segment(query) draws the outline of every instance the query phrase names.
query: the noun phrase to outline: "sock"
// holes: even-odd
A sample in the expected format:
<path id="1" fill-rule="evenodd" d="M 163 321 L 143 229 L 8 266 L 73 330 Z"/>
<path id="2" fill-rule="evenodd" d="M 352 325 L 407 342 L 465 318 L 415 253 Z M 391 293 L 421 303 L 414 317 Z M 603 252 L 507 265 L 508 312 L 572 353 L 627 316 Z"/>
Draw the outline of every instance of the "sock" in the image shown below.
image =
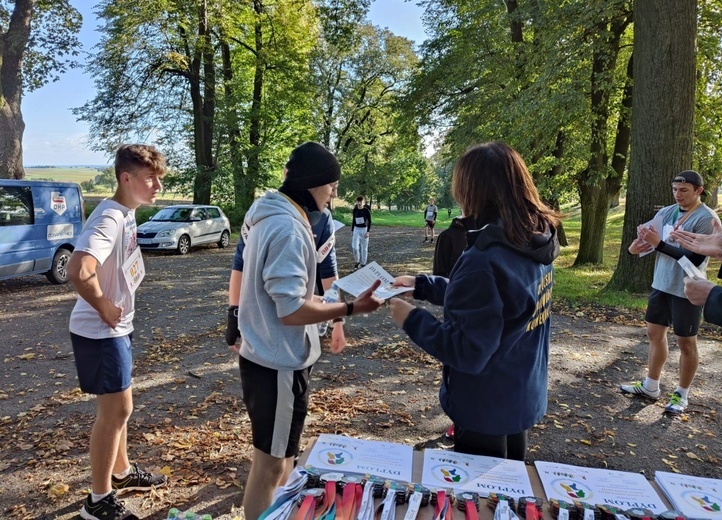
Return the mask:
<path id="1" fill-rule="evenodd" d="M 678 386 L 675 391 L 679 393 L 683 399 L 688 399 L 689 388 L 683 388 L 679 386 Z"/>
<path id="2" fill-rule="evenodd" d="M 129 466 L 127 469 L 119 473 L 113 475 L 116 479 L 120 479 L 124 478 L 130 474 L 132 468 Z"/>
<path id="3" fill-rule="evenodd" d="M 107 496 L 111 494 L 112 491 L 108 491 L 107 493 L 98 494 L 94 493 L 91 493 L 91 500 L 93 504 L 97 503 Z"/>
<path id="4" fill-rule="evenodd" d="M 645 380 L 643 383 L 644 388 L 651 392 L 653 392 L 659 390 L 659 380 L 655 380 L 648 377 L 647 376 Z"/>

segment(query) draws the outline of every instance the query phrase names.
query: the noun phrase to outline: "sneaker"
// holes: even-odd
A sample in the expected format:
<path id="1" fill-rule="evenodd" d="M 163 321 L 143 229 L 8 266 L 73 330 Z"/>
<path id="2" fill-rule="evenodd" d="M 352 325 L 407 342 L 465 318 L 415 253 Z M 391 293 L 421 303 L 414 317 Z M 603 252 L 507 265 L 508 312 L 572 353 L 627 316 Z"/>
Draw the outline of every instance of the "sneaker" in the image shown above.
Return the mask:
<path id="1" fill-rule="evenodd" d="M 141 469 L 134 463 L 131 467 L 131 473 L 125 477 L 120 479 L 113 476 L 111 480 L 112 488 L 120 494 L 130 491 L 143 490 L 149 490 L 153 488 L 161 487 L 166 485 L 168 480 L 166 476 L 161 474 L 154 475 Z"/>
<path id="2" fill-rule="evenodd" d="M 425 238 L 423 242 L 426 243 L 428 240 L 428 238 Z"/>
<path id="3" fill-rule="evenodd" d="M 665 412 L 673 414 L 678 414 L 684 412 L 688 404 L 688 400 L 682 397 L 679 392 L 676 391 L 671 394 L 669 402 L 665 408 Z"/>
<path id="4" fill-rule="evenodd" d="M 80 512 L 81 519 L 89 520 L 138 520 L 138 517 L 128 510 L 122 501 L 118 499 L 115 491 L 113 491 L 97 503 L 93 503 L 89 493 Z"/>
<path id="5" fill-rule="evenodd" d="M 434 239 L 432 238 L 430 241 L 431 245 L 432 244 L 434 243 Z"/>
<path id="6" fill-rule="evenodd" d="M 634 394 L 641 395 L 650 399 L 656 400 L 660 395 L 660 390 L 658 389 L 655 391 L 650 391 L 646 389 L 641 381 L 630 385 L 622 385 L 619 387 L 622 393 L 629 394 Z"/>
<path id="7" fill-rule="evenodd" d="M 445 434 L 444 434 L 446 438 L 453 439 L 454 437 L 454 432 L 455 428 L 454 424 L 451 424 L 449 428 L 446 430 Z"/>

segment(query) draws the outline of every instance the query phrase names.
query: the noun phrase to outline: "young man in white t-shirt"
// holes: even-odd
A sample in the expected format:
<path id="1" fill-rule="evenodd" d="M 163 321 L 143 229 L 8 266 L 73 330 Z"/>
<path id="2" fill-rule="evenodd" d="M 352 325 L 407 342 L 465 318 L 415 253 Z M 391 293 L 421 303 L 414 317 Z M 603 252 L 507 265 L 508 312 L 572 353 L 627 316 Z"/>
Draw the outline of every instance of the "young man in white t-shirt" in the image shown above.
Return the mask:
<path id="1" fill-rule="evenodd" d="M 425 226 L 424 231 L 425 237 L 423 242 L 427 242 L 429 237 L 430 232 L 431 243 L 434 244 L 434 229 L 438 211 L 434 198 L 429 198 L 429 203 L 426 207 L 424 211 Z"/>
<path id="2" fill-rule="evenodd" d="M 80 387 L 83 392 L 96 395 L 96 416 L 90 439 L 90 452 L 92 491 L 87 497 L 80 512 L 82 519 L 128 518 L 130 513 L 116 495 L 125 491 L 149 489 L 167 484 L 166 476 L 149 473 L 130 463 L 127 452 L 127 423 L 133 407 L 131 374 L 132 368 L 132 340 L 135 292 L 145 273 L 142 256 L 137 241 L 136 208 L 142 204 L 152 204 L 161 188 L 161 180 L 166 170 L 166 159 L 155 147 L 146 145 L 123 145 L 115 153 L 115 172 L 118 185 L 114 195 L 100 202 L 85 223 L 68 266 L 69 277 L 79 296 L 71 314 L 69 326 Z"/>

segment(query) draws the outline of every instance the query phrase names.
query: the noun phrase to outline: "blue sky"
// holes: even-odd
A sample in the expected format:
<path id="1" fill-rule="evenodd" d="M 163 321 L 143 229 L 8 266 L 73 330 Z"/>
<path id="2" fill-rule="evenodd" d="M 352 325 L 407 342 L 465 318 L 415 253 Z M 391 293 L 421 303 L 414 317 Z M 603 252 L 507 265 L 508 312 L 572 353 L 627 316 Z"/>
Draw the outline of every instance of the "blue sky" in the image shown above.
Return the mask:
<path id="1" fill-rule="evenodd" d="M 76 121 L 70 109 L 81 105 L 94 96 L 93 80 L 79 68 L 65 73 L 58 82 L 49 84 L 37 91 L 25 94 L 22 106 L 23 115 L 26 125 L 23 142 L 25 166 L 42 165 L 98 165 L 110 163 L 109 158 L 103 154 L 91 151 L 87 145 L 88 125 Z M 388 28 L 395 34 L 406 37 L 420 44 L 425 37 L 421 19 L 422 9 L 415 4 L 415 0 L 375 0 L 372 4 L 369 16 L 373 24 Z M 80 39 L 87 53 L 100 39 L 96 30 L 98 23 L 93 13 L 94 2 L 90 0 L 76 0 L 71 2 L 82 14 L 84 19 Z"/>

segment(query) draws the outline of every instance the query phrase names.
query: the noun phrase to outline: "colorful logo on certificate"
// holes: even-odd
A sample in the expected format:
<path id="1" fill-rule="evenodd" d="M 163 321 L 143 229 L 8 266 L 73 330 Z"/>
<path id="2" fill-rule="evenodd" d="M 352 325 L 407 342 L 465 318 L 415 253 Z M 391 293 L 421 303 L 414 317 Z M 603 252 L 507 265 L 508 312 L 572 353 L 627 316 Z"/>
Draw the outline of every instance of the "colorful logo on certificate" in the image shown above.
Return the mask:
<path id="1" fill-rule="evenodd" d="M 593 493 L 589 487 L 575 480 L 569 479 L 556 479 L 552 484 L 553 489 L 565 497 L 566 499 L 586 501 L 593 497 Z"/>
<path id="2" fill-rule="evenodd" d="M 469 474 L 464 470 L 453 466 L 443 465 L 433 467 L 432 474 L 436 479 L 449 484 L 462 484 L 469 480 Z"/>
<path id="3" fill-rule="evenodd" d="M 351 462 L 352 458 L 351 454 L 347 451 L 339 449 L 334 450 L 325 452 L 325 459 L 326 464 L 333 466 L 340 466 L 348 464 Z"/>
<path id="4" fill-rule="evenodd" d="M 701 511 L 709 513 L 717 513 L 722 518 L 722 501 L 720 498 L 710 494 L 698 491 L 688 491 L 682 494 L 683 500 L 694 508 Z"/>

